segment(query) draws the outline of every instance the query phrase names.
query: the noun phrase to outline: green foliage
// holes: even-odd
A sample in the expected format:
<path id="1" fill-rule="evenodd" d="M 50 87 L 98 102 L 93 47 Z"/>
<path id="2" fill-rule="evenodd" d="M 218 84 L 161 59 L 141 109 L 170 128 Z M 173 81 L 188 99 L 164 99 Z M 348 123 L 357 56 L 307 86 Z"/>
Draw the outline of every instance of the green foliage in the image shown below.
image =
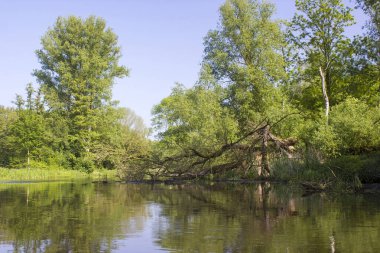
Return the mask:
<path id="1" fill-rule="evenodd" d="M 18 108 L 16 112 L 17 114 L 17 119 L 16 119 L 8 125 L 7 136 L 5 137 L 5 141 L 9 158 L 9 165 L 16 166 L 26 164 L 31 157 L 34 159 L 40 160 L 46 150 L 44 147 L 47 143 L 46 133 L 47 131 L 47 127 L 42 114 L 38 113 L 36 109 L 38 106 L 38 100 L 34 99 L 34 90 L 31 84 L 28 84 L 26 88 L 27 94 L 27 100 L 23 101 L 22 97 L 17 95 L 16 102 Z"/>
<path id="2" fill-rule="evenodd" d="M 158 161 L 158 170 L 181 175 L 185 173 L 196 176 L 206 173 L 222 173 L 226 170 L 243 171 L 247 175 L 252 172 L 255 156 L 252 151 L 259 148 L 254 146 L 260 141 L 254 136 L 257 127 L 262 127 L 263 122 L 269 124 L 274 124 L 273 132 L 279 133 L 283 128 L 287 136 L 291 135 L 290 124 L 278 126 L 274 123 L 289 113 L 294 113 L 292 106 L 286 103 L 286 99 L 279 88 L 286 77 L 284 70 L 285 64 L 281 50 L 285 43 L 284 35 L 281 31 L 279 22 L 271 20 L 274 10 L 274 5 L 265 2 L 242 0 L 230 0 L 220 7 L 220 23 L 217 29 L 209 31 L 205 39 L 205 54 L 199 79 L 196 85 L 188 90 L 178 84 L 169 96 L 153 109 L 155 129 L 158 133 L 157 137 L 159 142 L 155 146 L 158 153 L 152 156 L 156 159 L 162 157 Z M 165 163 L 162 169 L 161 161 Z"/>
<path id="3" fill-rule="evenodd" d="M 117 107 L 117 102 L 112 101 L 112 88 L 115 78 L 122 78 L 128 75 L 128 70 L 119 64 L 121 53 L 116 36 L 111 29 L 107 28 L 104 20 L 93 16 L 85 19 L 71 16 L 65 18 L 59 17 L 53 27 L 48 30 L 41 40 L 42 49 L 35 51 L 42 67 L 34 71 L 33 75 L 37 78 L 39 86 L 36 91 L 30 83 L 26 88 L 26 99 L 18 94 L 15 102 L 17 111 L 2 109 L 0 115 L 1 158 L 0 165 L 21 167 L 27 162 L 33 164 L 37 163 L 41 166 L 75 169 L 89 173 L 97 168 L 116 169 L 122 169 L 149 150 L 148 131 L 144 125 L 142 119 L 129 109 Z"/>
<path id="4" fill-rule="evenodd" d="M 12 124 L 17 120 L 17 111 L 11 108 L 6 108 L 2 106 L 0 106 L 0 166 L 4 166 L 9 165 L 10 161 L 11 151 L 10 153 L 10 148 L 11 148 L 7 140 L 7 137 L 9 133 L 9 129 Z"/>
<path id="5" fill-rule="evenodd" d="M 179 145 L 183 150 L 187 147 L 201 147 L 205 149 L 215 149 L 217 145 L 234 141 L 236 137 L 237 126 L 228 109 L 221 105 L 222 93 L 223 91 L 217 87 L 214 90 L 199 86 L 186 90 L 183 86 L 177 85 L 173 90 L 171 95 L 165 99 L 153 109 L 154 119 L 154 125 L 156 129 L 162 131 L 158 134 L 158 138 L 166 143 L 170 147 L 177 148 Z"/>
<path id="6" fill-rule="evenodd" d="M 35 70 L 34 74 L 40 84 L 46 105 L 52 114 L 54 120 L 57 116 L 62 123 L 61 127 L 66 128 L 65 135 L 61 140 L 64 144 L 62 151 L 67 150 L 80 159 L 74 164 L 85 164 L 87 169 L 91 167 L 88 161 L 93 159 L 95 146 L 103 143 L 107 126 L 111 126 L 117 119 L 113 118 L 114 114 L 108 112 L 114 104 L 112 100 L 112 86 L 115 78 L 125 77 L 128 73 L 127 69 L 118 63 L 121 56 L 120 48 L 117 44 L 117 37 L 101 18 L 97 18 L 92 16 L 86 19 L 71 16 L 67 18 L 59 17 L 54 26 L 48 30 L 41 40 L 42 48 L 36 52 L 38 58 L 41 64 L 41 70 Z"/>
<path id="7" fill-rule="evenodd" d="M 281 102 L 281 98 L 276 87 L 285 76 L 284 69 L 285 64 L 282 54 L 280 53 L 285 41 L 282 33 L 280 29 L 280 23 L 271 19 L 274 12 L 274 7 L 272 4 L 265 2 L 242 0 L 234 0 L 228 1 L 220 8 L 220 25 L 218 29 L 210 31 L 205 39 L 205 50 L 204 64 L 209 65 L 216 80 L 227 84 L 225 101 L 234 112 L 238 120 L 245 125 L 251 122 L 258 122 L 262 116 L 268 116 L 267 109 L 277 102 Z"/>
<path id="8" fill-rule="evenodd" d="M 149 130 L 145 126 L 142 119 L 131 110 L 127 108 L 117 108 L 114 112 L 115 114 L 113 124 L 105 124 L 103 139 L 104 139 L 103 144 L 96 146 L 95 161 L 97 167 L 102 167 L 108 169 L 115 169 L 122 174 L 131 167 L 137 168 L 140 163 L 142 158 L 146 156 L 150 149 L 150 141 L 148 140 Z M 139 166 L 139 170 L 144 171 L 144 167 Z"/>
<path id="9" fill-rule="evenodd" d="M 116 169 L 120 178 L 131 180 L 165 176 L 204 177 L 254 178 L 260 168 L 269 174 L 272 162 L 274 177 L 329 181 L 333 174 L 358 186 L 361 179 L 377 174 L 376 159 L 364 159 L 363 155 L 378 151 L 380 144 L 380 73 L 377 44 L 378 28 L 376 24 L 378 4 L 372 1 L 358 0 L 359 4 L 371 19 L 368 33 L 350 40 L 345 35 L 345 29 L 355 22 L 350 9 L 344 6 L 341 0 L 296 0 L 297 13 L 289 24 L 273 20 L 274 5 L 265 1 L 251 0 L 228 0 L 220 7 L 220 21 L 217 28 L 209 31 L 204 40 L 204 56 L 198 82 L 188 89 L 178 83 L 169 95 L 153 108 L 153 125 L 156 135 L 155 141 L 148 140 L 149 131 L 142 121 L 131 109 L 121 108 L 112 99 L 112 88 L 115 78 L 122 78 L 128 75 L 128 70 L 119 64 L 121 53 L 116 36 L 103 19 L 91 16 L 85 19 L 72 16 L 65 18 L 60 17 L 41 39 L 42 48 L 36 52 L 41 67 L 33 72 L 39 84 L 36 91 L 30 83 L 26 88 L 26 97 L 16 96 L 15 109 L 0 108 L 0 166 L 22 166 L 29 157 L 32 163 L 40 166 L 72 168 L 89 173 L 99 168 L 109 170 Z"/>
<path id="10" fill-rule="evenodd" d="M 350 98 L 332 108 L 331 115 L 331 125 L 339 139 L 339 146 L 342 151 L 351 152 L 360 152 L 367 151 L 380 146 L 380 126 L 379 122 L 380 116 L 380 108 L 371 108 L 365 103 L 356 99 Z"/>
<path id="11" fill-rule="evenodd" d="M 344 73 L 342 73 L 343 79 L 346 85 L 345 91 L 345 95 L 357 98 L 364 101 L 372 107 L 380 105 L 380 93 L 378 92 L 380 89 L 380 72 L 379 49 L 377 49 L 375 45 L 376 43 L 367 35 L 355 36 L 350 49 L 345 54 L 351 56 L 345 60 L 344 65 L 346 69 Z"/>
<path id="12" fill-rule="evenodd" d="M 261 162 L 257 157 L 258 151 L 262 150 L 261 141 L 252 137 L 246 139 L 246 134 L 263 122 L 270 124 L 270 135 L 275 144 L 268 147 L 274 162 L 274 175 L 284 178 L 284 169 L 279 166 L 283 158 L 282 152 L 275 151 L 295 139 L 298 162 L 288 163 L 290 170 L 297 170 L 297 178 L 307 178 L 313 180 L 327 180 L 333 175 L 327 163 L 343 155 L 376 149 L 379 144 L 378 120 L 377 93 L 377 85 L 376 68 L 366 62 L 359 48 L 365 48 L 369 45 L 354 39 L 357 46 L 353 47 L 350 40 L 344 36 L 345 28 L 354 23 L 350 9 L 344 6 L 340 0 L 328 1 L 320 1 L 308 0 L 296 1 L 298 12 L 289 25 L 287 43 L 280 27 L 280 23 L 271 19 L 275 7 L 265 2 L 238 0 L 230 0 L 220 7 L 220 22 L 218 28 L 209 32 L 205 39 L 205 54 L 199 80 L 195 86 L 189 89 L 177 85 L 169 96 L 153 109 L 155 129 L 158 133 L 158 141 L 153 146 L 151 159 L 166 163 L 165 167 L 159 162 L 150 166 L 157 166 L 157 171 L 184 173 L 188 172 L 197 173 L 204 172 L 206 168 L 234 161 L 246 169 L 243 176 L 252 175 L 254 166 Z M 325 78 L 326 98 L 322 99 L 321 77 Z M 224 177 L 236 177 L 233 171 L 217 172 Z M 329 121 L 321 114 L 325 103 L 327 115 L 332 107 Z M 233 151 L 228 149 L 236 140 L 240 145 Z M 347 168 L 347 174 L 353 175 L 357 173 Z M 360 67 L 353 63 L 361 63 Z M 369 98 L 367 103 L 361 102 Z M 290 61 L 286 64 L 285 57 Z"/>
<path id="13" fill-rule="evenodd" d="M 296 0 L 296 7 L 298 12 L 293 18 L 288 29 L 288 41 L 295 49 L 292 57 L 293 65 L 293 74 L 298 75 L 298 77 L 293 78 L 294 82 L 290 86 L 291 92 L 291 96 L 297 100 L 301 108 L 315 111 L 323 107 L 325 102 L 322 93 L 321 84 L 320 69 L 324 76 L 327 96 L 331 105 L 339 103 L 344 96 L 340 95 L 348 84 L 340 81 L 344 68 L 341 63 L 346 57 L 350 57 L 349 53 L 345 55 L 344 54 L 350 46 L 350 40 L 344 36 L 345 28 L 353 24 L 354 20 L 349 8 L 344 6 L 341 0 Z M 326 108 L 328 115 L 328 108 Z"/>
<path id="14" fill-rule="evenodd" d="M 347 98 L 344 102 L 332 107 L 330 117 L 330 124 L 325 124 L 322 114 L 319 118 L 312 120 L 306 120 L 296 133 L 308 147 L 312 147 L 320 152 L 322 157 L 336 157 L 340 155 L 367 152 L 375 150 L 380 146 L 379 136 L 379 119 L 380 115 L 378 107 L 370 107 L 364 102 L 354 98 Z"/>
<path id="15" fill-rule="evenodd" d="M 380 148 L 379 135 L 379 126 L 378 122 L 380 115 L 378 108 L 372 108 L 362 101 L 352 98 L 348 98 L 347 100 L 333 107 L 331 112 L 330 125 L 323 124 L 323 116 L 321 115 L 319 121 L 309 121 L 304 124 L 304 128 L 299 132 L 300 136 L 305 144 L 303 156 L 297 159 L 292 159 L 282 158 L 274 160 L 273 167 L 273 177 L 289 180 L 304 180 L 324 182 L 335 180 L 342 182 L 347 182 L 356 186 L 360 186 L 360 182 L 378 182 L 380 177 L 379 160 L 378 153 L 370 153 Z"/>
<path id="16" fill-rule="evenodd" d="M 326 183 L 333 187 L 341 186 L 350 188 L 359 186 L 363 183 L 375 183 L 380 181 L 380 162 L 379 153 L 373 153 L 357 155 L 342 155 L 338 157 L 333 157 L 327 160 L 322 161 L 319 154 L 314 150 L 307 153 L 303 159 L 295 159 L 281 158 L 273 161 L 273 176 L 278 179 L 296 182 L 302 181 L 306 181 Z"/>
<path id="17" fill-rule="evenodd" d="M 369 17 L 370 19 L 367 24 L 368 33 L 368 37 L 370 40 L 372 45 L 372 49 L 376 52 L 377 52 L 377 63 L 379 64 L 380 59 L 378 57 L 378 53 L 380 53 L 380 46 L 378 42 L 380 39 L 380 3 L 376 0 L 355 0 L 358 4 Z M 368 49 L 371 50 L 371 48 Z"/>
<path id="18" fill-rule="evenodd" d="M 183 159 L 174 162 L 173 166 L 181 170 L 196 160 L 190 156 L 195 152 L 205 155 L 211 154 L 217 151 L 224 145 L 232 142 L 237 139 L 238 128 L 237 123 L 230 111 L 222 105 L 224 91 L 220 86 L 214 87 L 200 84 L 191 89 L 186 89 L 182 86 L 178 85 L 172 90 L 172 94 L 168 97 L 161 101 L 161 103 L 155 106 L 153 110 L 154 117 L 153 121 L 155 129 L 158 133 L 157 137 L 160 142 L 155 145 L 159 155 L 157 158 L 178 157 L 184 156 Z M 216 164 L 227 157 L 221 157 L 209 163 Z"/>
<path id="19" fill-rule="evenodd" d="M 72 167 L 76 170 L 80 170 L 88 173 L 92 172 L 94 169 L 94 164 L 93 159 L 92 159 L 89 157 L 78 157 L 80 158 L 76 158 L 71 162 L 73 163 Z"/>
<path id="20" fill-rule="evenodd" d="M 46 164 L 42 163 L 32 162 L 30 170 L 25 168 L 21 169 L 0 168 L 0 181 L 27 181 L 56 180 L 64 180 L 81 179 L 85 179 L 89 177 L 87 173 L 71 170 L 66 170 L 59 168 L 46 167 Z"/>
<path id="21" fill-rule="evenodd" d="M 338 136 L 334 130 L 336 130 L 330 125 L 324 124 L 323 116 L 321 115 L 318 121 L 313 122 L 302 130 L 306 132 L 302 132 L 303 141 L 314 149 L 319 151 L 322 157 L 335 157 L 339 155 L 340 140 Z"/>
<path id="22" fill-rule="evenodd" d="M 9 134 L 7 137 L 7 141 L 11 147 L 11 152 L 15 155 L 14 158 L 13 163 L 17 164 L 22 161 L 25 163 L 29 152 L 33 156 L 37 158 L 41 153 L 41 149 L 44 144 L 45 140 L 45 128 L 43 118 L 39 115 L 33 113 L 23 112 L 19 117 L 17 121 L 10 126 Z"/>

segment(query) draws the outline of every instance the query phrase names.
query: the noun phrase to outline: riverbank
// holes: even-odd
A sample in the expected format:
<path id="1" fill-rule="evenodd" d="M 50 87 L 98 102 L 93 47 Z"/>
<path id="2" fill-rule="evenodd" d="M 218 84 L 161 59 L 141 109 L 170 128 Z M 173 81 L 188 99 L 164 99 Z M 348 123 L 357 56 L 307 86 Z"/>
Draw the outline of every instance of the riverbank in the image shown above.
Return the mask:
<path id="1" fill-rule="evenodd" d="M 31 168 L 29 169 L 25 168 L 17 169 L 1 168 L 0 166 L 0 182 L 13 181 L 46 181 L 64 180 L 83 179 L 90 179 L 96 181 L 112 180 L 111 181 L 117 180 L 116 171 L 114 170 L 94 170 L 93 172 L 89 173 L 84 172 L 76 170 L 58 169 L 49 169 Z"/>

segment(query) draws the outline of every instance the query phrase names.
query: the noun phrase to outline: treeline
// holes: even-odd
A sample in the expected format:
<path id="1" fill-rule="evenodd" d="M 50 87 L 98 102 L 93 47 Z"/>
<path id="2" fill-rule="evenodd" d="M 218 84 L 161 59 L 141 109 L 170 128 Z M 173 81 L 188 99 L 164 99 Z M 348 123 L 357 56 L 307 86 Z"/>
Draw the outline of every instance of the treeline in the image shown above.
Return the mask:
<path id="1" fill-rule="evenodd" d="M 122 78 L 128 75 L 128 71 L 124 66 L 118 65 L 121 55 L 116 36 L 111 29 L 106 27 L 105 21 L 99 18 L 91 17 L 84 20 L 80 18 L 71 16 L 67 18 L 58 18 L 54 26 L 48 30 L 41 40 L 42 48 L 36 52 L 41 68 L 33 71 L 38 83 L 38 89 L 34 88 L 32 84 L 27 84 L 25 97 L 17 95 L 14 108 L 0 108 L 0 166 L 9 167 L 34 166 L 41 167 L 45 166 L 83 170 L 90 172 L 95 168 L 118 169 L 123 169 L 131 158 L 140 157 L 147 149 L 148 142 L 147 137 L 148 131 L 144 125 L 142 119 L 129 109 L 118 107 L 116 102 L 112 100 L 112 88 L 115 78 Z"/>
<path id="2" fill-rule="evenodd" d="M 297 11 L 291 21 L 273 20 L 274 5 L 265 1 L 251 0 L 228 0 L 220 7 L 220 20 L 217 28 L 209 31 L 204 40 L 204 54 L 198 81 L 191 89 L 177 83 L 170 95 L 153 108 L 153 130 L 156 134 L 154 141 L 149 141 L 141 119 L 128 109 L 118 107 L 112 99 L 112 85 L 115 79 L 126 77 L 129 71 L 119 64 L 120 48 L 117 44 L 117 37 L 101 18 L 91 17 L 85 20 L 75 17 L 59 18 L 54 26 L 41 39 L 42 48 L 36 52 L 42 67 L 34 72 L 39 88 L 27 85 L 25 98 L 17 96 L 15 108 L 0 108 L 0 166 L 15 167 L 33 162 L 88 171 L 98 168 L 117 169 L 125 179 L 164 178 L 241 178 L 272 177 L 286 179 L 298 178 L 330 182 L 333 177 L 355 182 L 380 181 L 380 48 L 379 5 L 377 1 L 357 0 L 357 6 L 362 8 L 369 18 L 363 33 L 349 38 L 345 33 L 355 21 L 351 9 L 343 5 L 342 0 L 296 0 Z"/>
<path id="3" fill-rule="evenodd" d="M 220 20 L 217 28 L 209 31 L 204 40 L 204 55 L 198 83 L 188 89 L 179 84 L 173 89 L 171 94 L 153 108 L 154 122 L 157 139 L 153 146 L 153 152 L 143 167 L 153 178 L 163 176 L 180 178 L 217 177 L 241 178 L 272 177 L 285 179 L 298 178 L 328 182 L 337 178 L 353 182 L 380 180 L 380 91 L 379 4 L 375 1 L 358 1 L 358 5 L 370 16 L 364 33 L 348 38 L 345 33 L 355 21 L 350 9 L 339 0 L 296 0 L 297 11 L 291 21 L 273 20 L 274 5 L 265 1 L 245 0 L 228 0 L 220 7 Z"/>

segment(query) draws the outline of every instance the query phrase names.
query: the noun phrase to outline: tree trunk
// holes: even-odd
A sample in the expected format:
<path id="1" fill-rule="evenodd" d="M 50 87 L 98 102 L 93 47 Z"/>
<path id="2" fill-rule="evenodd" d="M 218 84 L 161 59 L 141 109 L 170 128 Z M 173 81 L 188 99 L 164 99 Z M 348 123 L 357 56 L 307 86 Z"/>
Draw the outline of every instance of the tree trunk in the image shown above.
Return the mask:
<path id="1" fill-rule="evenodd" d="M 262 140 L 261 159 L 261 169 L 262 173 L 265 173 L 265 176 L 270 176 L 270 168 L 269 164 L 268 153 L 267 149 L 268 149 L 269 130 L 269 125 L 266 125 L 263 130 L 262 136 Z"/>
<path id="2" fill-rule="evenodd" d="M 258 176 L 260 176 L 261 177 L 263 173 L 261 163 L 261 155 L 260 153 L 256 153 L 255 158 L 257 169 Z"/>
<path id="3" fill-rule="evenodd" d="M 325 104 L 325 108 L 326 124 L 328 124 L 329 112 L 329 106 L 330 108 L 329 100 L 327 92 L 326 83 L 326 75 L 321 66 L 319 69 L 319 70 L 321 78 L 322 86 L 322 91 L 324 99 Z"/>

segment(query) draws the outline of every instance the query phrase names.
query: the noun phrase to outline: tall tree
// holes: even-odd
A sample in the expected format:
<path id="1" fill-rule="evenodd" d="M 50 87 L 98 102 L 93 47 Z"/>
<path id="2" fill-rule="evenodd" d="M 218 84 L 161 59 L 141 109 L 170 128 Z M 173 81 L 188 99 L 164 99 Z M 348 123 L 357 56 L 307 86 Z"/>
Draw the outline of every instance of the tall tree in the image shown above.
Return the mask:
<path id="1" fill-rule="evenodd" d="M 311 72 L 309 81 L 313 82 L 312 80 L 319 76 L 321 85 L 322 97 L 324 103 L 326 122 L 328 122 L 329 111 L 330 111 L 332 90 L 334 83 L 334 67 L 339 60 L 341 50 L 347 46 L 349 41 L 344 34 L 345 28 L 355 23 L 350 9 L 344 6 L 340 0 L 296 0 L 296 6 L 298 13 L 296 13 L 291 23 L 290 28 L 289 39 L 295 45 L 298 50 L 297 55 L 304 73 Z"/>
<path id="2" fill-rule="evenodd" d="M 42 93 L 48 110 L 65 119 L 68 129 L 68 148 L 77 158 L 92 153 L 92 148 L 101 133 L 97 127 L 98 118 L 104 116 L 104 109 L 113 105 L 112 96 L 112 88 L 115 78 L 122 78 L 128 75 L 127 68 L 118 64 L 121 56 L 121 50 L 118 44 L 117 37 L 110 28 L 106 28 L 105 20 L 92 16 L 86 19 L 71 16 L 67 18 L 59 17 L 53 27 L 48 30 L 41 40 L 42 49 L 35 51 L 42 67 L 38 70 L 34 70 L 34 74 L 41 86 Z"/>
<path id="3" fill-rule="evenodd" d="M 217 81 L 226 84 L 227 95 L 223 104 L 233 110 L 241 128 L 241 137 L 251 136 L 258 133 L 261 145 L 261 166 L 263 173 L 270 174 L 268 153 L 269 143 L 271 131 L 270 125 L 283 116 L 287 110 L 283 104 L 284 98 L 278 88 L 286 78 L 284 57 L 282 51 L 285 46 L 285 37 L 281 30 L 281 23 L 272 19 L 275 9 L 274 5 L 265 1 L 249 0 L 228 0 L 220 9 L 220 24 L 218 29 L 209 32 L 205 40 L 205 51 L 204 64 L 210 66 Z M 253 143 L 257 143 L 257 138 L 251 138 Z M 257 130 L 257 126 L 261 121 L 262 125 Z M 252 152 L 253 148 L 247 151 Z"/>
<path id="4" fill-rule="evenodd" d="M 157 163 L 164 166 L 163 171 L 168 174 L 186 177 L 194 177 L 231 170 L 247 173 L 252 173 L 257 166 L 259 174 L 267 176 L 271 173 L 269 163 L 269 153 L 275 149 L 287 152 L 292 144 L 277 137 L 273 134 L 276 125 L 287 112 L 279 86 L 286 77 L 285 72 L 285 64 L 282 53 L 282 49 L 285 45 L 285 40 L 280 28 L 280 23 L 272 20 L 274 6 L 264 1 L 248 0 L 228 0 L 220 7 L 220 22 L 218 28 L 209 32 L 204 41 L 205 46 L 203 63 L 199 83 L 191 89 L 187 90 L 180 86 L 176 87 L 170 96 L 166 98 L 153 110 L 155 127 L 159 130 L 158 153 L 165 157 Z M 161 146 L 166 147 L 163 153 Z"/>
<path id="5" fill-rule="evenodd" d="M 276 87 L 285 76 L 284 67 L 284 60 L 280 51 L 284 45 L 284 37 L 280 27 L 280 23 L 272 20 L 272 16 L 274 12 L 274 5 L 270 4 L 265 1 L 247 0 L 227 0 L 225 4 L 220 7 L 220 23 L 218 29 L 210 31 L 205 39 L 205 49 L 204 64 L 211 66 L 212 71 L 217 81 L 225 83 L 228 91 L 228 95 L 225 102 L 229 106 L 234 109 L 239 120 L 244 125 L 249 125 L 260 120 L 260 118 L 268 116 L 271 107 L 280 101 Z"/>

